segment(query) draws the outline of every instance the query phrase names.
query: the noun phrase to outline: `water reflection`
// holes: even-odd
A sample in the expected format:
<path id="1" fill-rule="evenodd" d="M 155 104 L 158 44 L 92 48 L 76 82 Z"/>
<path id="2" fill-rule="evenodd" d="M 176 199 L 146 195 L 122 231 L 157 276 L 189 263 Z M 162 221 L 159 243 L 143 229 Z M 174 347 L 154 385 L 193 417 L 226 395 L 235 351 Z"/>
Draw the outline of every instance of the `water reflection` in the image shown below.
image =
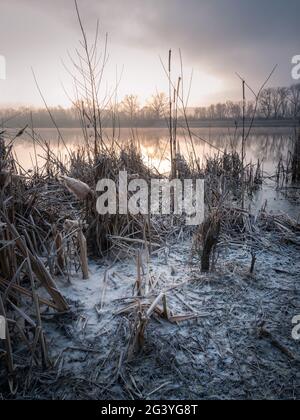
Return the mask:
<path id="1" fill-rule="evenodd" d="M 259 128 L 252 131 L 247 142 L 247 162 L 257 163 L 258 159 L 262 162 L 265 175 L 274 175 L 280 158 L 287 160 L 289 152 L 293 151 L 293 128 Z M 169 144 L 168 129 L 146 129 L 137 129 L 139 130 L 122 129 L 119 140 L 121 144 L 133 140 L 138 144 L 146 163 L 150 166 L 158 169 L 160 173 L 168 173 L 170 168 Z M 204 142 L 194 137 L 194 149 L 199 163 L 204 163 L 206 157 L 221 152 L 217 150 L 241 150 L 241 132 L 222 128 L 202 128 L 193 129 L 193 133 L 208 141 Z M 292 217 L 299 218 L 299 207 L 293 202 L 274 190 L 274 186 L 267 183 L 256 196 L 254 202 L 254 210 L 260 209 L 267 199 L 269 209 L 275 212 L 282 211 L 289 213 Z M 41 147 L 37 146 L 35 154 L 32 140 L 28 137 L 17 141 L 14 148 L 15 153 L 21 166 L 27 170 L 32 168 L 35 161 L 42 166 L 44 162 L 42 157 L 44 153 Z M 56 154 L 60 154 L 62 160 L 68 161 L 68 155 L 63 145 L 58 145 L 56 129 L 40 129 L 39 132 L 42 138 L 51 144 L 51 150 Z M 81 131 L 77 129 L 63 129 L 62 132 L 65 142 L 70 150 L 74 150 L 83 145 L 83 137 Z M 178 131 L 178 142 L 181 153 L 188 157 L 194 154 L 190 139 L 184 130 Z M 107 139 L 112 137 L 112 130 L 106 130 Z"/>
<path id="2" fill-rule="evenodd" d="M 275 172 L 280 157 L 287 158 L 288 152 L 292 150 L 293 136 L 293 129 L 289 128 L 260 128 L 253 130 L 247 141 L 247 158 L 248 162 L 255 162 L 259 159 L 263 162 L 264 170 L 271 174 Z M 162 129 L 148 128 L 135 130 L 127 129 L 122 129 L 119 141 L 123 144 L 130 139 L 134 139 L 140 146 L 145 161 L 156 167 L 162 172 L 169 170 L 169 146 L 168 129 Z M 239 151 L 241 148 L 241 132 L 235 132 L 226 128 L 201 128 L 192 130 L 196 134 L 209 142 L 205 143 L 194 136 L 194 144 L 197 157 L 203 163 L 206 157 L 216 153 L 220 150 L 230 150 L 235 149 Z M 35 161 L 33 143 L 31 139 L 26 137 L 17 141 L 14 149 L 17 157 L 21 165 L 26 169 L 30 169 Z M 39 132 L 42 138 L 51 144 L 51 150 L 55 153 L 59 153 L 63 156 L 68 156 L 62 144 L 58 148 L 57 134 L 55 129 L 40 129 Z M 76 129 L 63 129 L 62 132 L 65 142 L 70 149 L 74 150 L 83 144 L 83 138 L 80 130 Z M 179 129 L 178 136 L 178 140 L 180 151 L 187 157 L 192 155 L 193 151 L 189 137 L 185 131 Z M 39 164 L 43 163 L 42 155 L 43 151 L 39 146 L 36 149 Z M 105 134 L 109 139 L 112 134 L 111 130 L 106 130 Z"/>

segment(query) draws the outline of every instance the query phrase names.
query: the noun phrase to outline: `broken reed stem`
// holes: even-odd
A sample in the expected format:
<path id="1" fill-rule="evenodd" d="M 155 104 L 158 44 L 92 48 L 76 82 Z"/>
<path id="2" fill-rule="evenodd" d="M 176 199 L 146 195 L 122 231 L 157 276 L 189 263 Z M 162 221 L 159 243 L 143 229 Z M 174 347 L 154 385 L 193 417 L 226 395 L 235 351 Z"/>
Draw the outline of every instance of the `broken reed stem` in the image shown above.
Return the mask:
<path id="1" fill-rule="evenodd" d="M 82 268 L 83 280 L 88 280 L 89 278 L 88 258 L 87 247 L 87 242 L 85 237 L 82 231 L 82 229 L 80 229 L 78 233 L 78 240 L 80 256 L 81 268 Z"/>
<path id="2" fill-rule="evenodd" d="M 25 258 L 29 257 L 33 270 L 38 279 L 48 292 L 54 301 L 58 310 L 62 312 L 65 312 L 69 310 L 69 305 L 59 291 L 53 279 L 48 271 L 38 257 L 32 254 L 32 253 L 28 248 L 24 240 L 22 239 L 14 225 L 11 224 L 9 220 L 3 212 L 2 216 L 6 223 L 8 229 L 11 233 L 15 241 L 16 245 L 23 256 Z"/>
<path id="3" fill-rule="evenodd" d="M 250 270 L 250 274 L 253 274 L 254 272 L 255 266 L 257 259 L 256 255 L 253 253 L 252 252 L 252 257 Z"/>
<path id="4" fill-rule="evenodd" d="M 24 296 L 31 298 L 33 298 L 33 296 L 31 292 L 24 288 L 18 285 L 13 284 L 13 285 L 9 282 L 1 278 L 0 279 L 0 285 L 1 285 L 7 288 L 5 294 L 5 295 L 9 295 L 10 291 L 10 289 L 12 289 L 17 292 Z M 52 302 L 48 300 L 38 297 L 40 304 L 41 304 L 45 305 L 52 309 L 57 310 L 57 306 Z"/>
<path id="5" fill-rule="evenodd" d="M 29 254 L 27 248 L 27 260 L 28 272 L 31 285 L 32 292 L 34 305 L 35 306 L 37 322 L 36 337 L 40 341 L 42 357 L 42 362 L 44 366 L 44 367 L 48 367 L 50 365 L 46 343 L 45 337 L 43 331 L 41 316 L 40 311 L 40 306 L 38 297 L 36 291 L 35 287 L 35 283 L 32 270 Z M 32 355 L 34 358 L 34 353 Z"/>
<path id="6" fill-rule="evenodd" d="M 206 220 L 203 224 L 202 229 L 202 242 L 203 246 L 201 260 L 201 268 L 202 272 L 210 272 L 211 260 L 212 252 L 213 252 L 218 242 L 220 233 L 220 226 L 221 228 L 220 219 L 220 214 L 211 214 Z"/>
<path id="7" fill-rule="evenodd" d="M 169 313 L 167 303 L 167 299 L 166 295 L 163 295 L 162 302 L 163 300 L 163 314 L 166 319 L 169 319 Z"/>
<path id="8" fill-rule="evenodd" d="M 142 267 L 141 254 L 139 250 L 137 253 L 137 279 L 136 284 L 137 290 L 137 294 L 140 298 L 142 295 Z"/>
<path id="9" fill-rule="evenodd" d="M 65 268 L 65 259 L 63 247 L 63 242 L 61 233 L 56 231 L 58 230 L 56 228 L 55 226 L 54 231 L 55 243 L 57 255 L 57 263 L 60 271 L 63 272 L 64 272 Z"/>

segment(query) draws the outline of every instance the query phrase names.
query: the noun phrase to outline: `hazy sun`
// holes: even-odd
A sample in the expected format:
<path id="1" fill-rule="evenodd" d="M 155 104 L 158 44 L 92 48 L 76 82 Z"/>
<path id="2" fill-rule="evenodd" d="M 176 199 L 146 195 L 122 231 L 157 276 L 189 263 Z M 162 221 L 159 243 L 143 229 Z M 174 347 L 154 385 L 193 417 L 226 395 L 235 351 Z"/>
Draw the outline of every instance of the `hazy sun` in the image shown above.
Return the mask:
<path id="1" fill-rule="evenodd" d="M 193 85 L 199 96 L 199 99 L 202 101 L 206 99 L 210 96 L 218 93 L 222 90 L 223 84 L 222 80 L 214 76 L 210 75 L 206 73 L 198 73 L 195 80 L 194 81 Z"/>

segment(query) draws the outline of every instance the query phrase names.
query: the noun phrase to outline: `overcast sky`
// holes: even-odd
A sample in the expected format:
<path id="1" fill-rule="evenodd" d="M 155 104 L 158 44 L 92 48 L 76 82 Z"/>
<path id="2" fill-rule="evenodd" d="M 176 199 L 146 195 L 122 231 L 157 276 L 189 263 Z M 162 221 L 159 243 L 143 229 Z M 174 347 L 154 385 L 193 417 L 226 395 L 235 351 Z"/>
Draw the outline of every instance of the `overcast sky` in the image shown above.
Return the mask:
<path id="1" fill-rule="evenodd" d="M 108 31 L 110 56 L 106 76 L 107 86 L 114 86 L 116 69 L 125 68 L 119 91 L 120 99 L 127 93 L 139 94 L 142 102 L 154 91 L 167 91 L 167 81 L 159 60 L 159 56 L 166 60 L 171 47 L 175 55 L 180 47 L 183 53 L 185 73 L 187 80 L 193 68 L 194 76 L 190 105 L 195 106 L 230 99 L 235 100 L 239 98 L 240 88 L 235 72 L 244 75 L 253 87 L 257 88 L 276 63 L 279 67 L 270 84 L 290 85 L 293 81 L 291 77 L 291 60 L 293 55 L 300 54 L 299 31 L 300 0 L 78 0 L 83 20 L 91 38 L 99 17 L 102 37 Z M 80 34 L 75 12 L 73 0 L 0 0 L 0 55 L 5 56 L 7 65 L 7 81 L 0 80 L 0 105 L 32 104 L 39 107 L 42 103 L 30 72 L 33 67 L 49 105 L 68 105 L 68 100 L 62 87 L 63 83 L 69 91 L 71 82 L 60 60 L 67 61 L 67 51 L 73 51 L 78 45 Z M 180 73 L 175 61 L 174 78 Z"/>

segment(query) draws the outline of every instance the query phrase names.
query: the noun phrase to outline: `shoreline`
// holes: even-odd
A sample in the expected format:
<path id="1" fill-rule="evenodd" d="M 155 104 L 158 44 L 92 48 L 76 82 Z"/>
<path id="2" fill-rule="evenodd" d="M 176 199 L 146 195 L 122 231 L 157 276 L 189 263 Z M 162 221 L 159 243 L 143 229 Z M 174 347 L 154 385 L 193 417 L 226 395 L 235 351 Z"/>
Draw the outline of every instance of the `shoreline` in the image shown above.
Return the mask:
<path id="1" fill-rule="evenodd" d="M 252 126 L 250 120 L 246 120 L 245 128 L 248 128 L 252 127 L 253 129 L 266 128 L 274 129 L 277 128 L 298 128 L 300 124 L 300 121 L 290 120 L 255 120 Z M 188 122 L 191 129 L 212 128 L 210 129 L 219 128 L 230 128 L 235 129 L 236 125 L 234 120 L 208 120 L 194 121 L 192 120 Z M 142 122 L 137 121 L 135 124 L 127 124 L 125 123 L 120 125 L 120 130 L 125 129 L 164 129 L 169 130 L 164 121 L 158 122 L 154 122 L 151 124 L 145 124 Z M 77 126 L 58 126 L 59 129 L 64 130 L 81 130 L 81 127 L 76 125 Z M 39 126 L 33 128 L 36 130 L 46 130 L 57 129 L 53 126 Z M 113 129 L 114 127 L 109 124 L 103 124 L 103 129 Z M 242 128 L 242 123 L 243 122 L 239 121 L 237 127 L 240 131 Z M 10 130 L 18 129 L 21 127 L 6 127 Z M 178 129 L 182 129 L 181 125 L 179 120 Z M 182 122 L 183 127 L 186 125 Z"/>

